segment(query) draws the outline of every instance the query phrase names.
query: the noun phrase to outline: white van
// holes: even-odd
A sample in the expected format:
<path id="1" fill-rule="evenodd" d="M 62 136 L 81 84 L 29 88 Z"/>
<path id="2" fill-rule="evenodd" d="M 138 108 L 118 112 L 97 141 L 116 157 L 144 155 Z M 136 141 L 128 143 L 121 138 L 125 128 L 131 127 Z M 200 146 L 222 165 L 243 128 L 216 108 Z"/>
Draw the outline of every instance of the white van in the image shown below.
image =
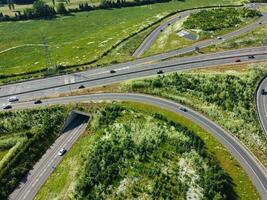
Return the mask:
<path id="1" fill-rule="evenodd" d="M 15 96 L 13 96 L 9 98 L 8 101 L 10 102 L 14 102 L 20 100 Z"/>

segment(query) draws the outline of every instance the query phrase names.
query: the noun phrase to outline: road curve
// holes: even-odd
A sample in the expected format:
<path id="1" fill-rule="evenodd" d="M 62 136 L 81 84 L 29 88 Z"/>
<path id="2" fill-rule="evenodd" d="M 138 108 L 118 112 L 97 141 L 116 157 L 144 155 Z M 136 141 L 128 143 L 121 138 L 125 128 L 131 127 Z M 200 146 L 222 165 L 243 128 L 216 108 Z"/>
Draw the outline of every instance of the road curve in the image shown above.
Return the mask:
<path id="1" fill-rule="evenodd" d="M 59 150 L 64 147 L 67 150 L 69 150 L 79 137 L 85 131 L 87 124 L 87 120 L 83 118 L 79 118 L 71 124 L 67 131 L 62 134 L 47 151 L 33 168 L 28 174 L 21 182 L 19 186 L 12 192 L 8 199 L 9 200 L 29 200 L 33 199 L 41 187 L 46 181 L 47 179 L 55 169 L 58 164 L 59 164 L 63 157 L 58 155 Z"/>
<path id="2" fill-rule="evenodd" d="M 107 73 L 112 69 L 125 70 L 136 67 L 142 67 L 144 68 L 153 66 L 156 63 L 162 60 L 176 56 L 179 56 L 187 53 L 194 52 L 196 45 L 200 48 L 204 48 L 205 47 L 223 42 L 222 40 L 214 39 L 210 39 L 198 43 L 193 46 L 191 46 L 184 48 L 165 53 L 147 57 L 124 63 L 120 64 L 112 65 L 104 68 L 98 69 L 89 70 L 82 72 L 46 78 L 32 80 L 14 84 L 9 84 L 0 86 L 0 93 L 1 97 L 11 95 L 13 95 L 25 92 L 40 90 L 46 88 L 56 87 L 60 85 L 69 85 L 74 84 L 82 80 L 88 79 L 88 76 Z M 257 21 L 245 27 L 235 31 L 227 34 L 223 36 L 224 40 L 225 41 L 235 37 L 249 32 L 260 26 L 263 24 L 267 23 L 267 15 L 265 12 L 262 17 Z M 232 52 L 232 55 L 238 56 L 238 52 L 244 51 L 244 49 L 237 49 L 239 50 L 231 51 L 226 51 L 226 53 Z M 193 61 L 196 60 L 197 55 L 192 57 L 186 58 Z M 175 59 L 171 62 L 174 64 L 178 61 Z M 256 48 L 250 48 L 252 53 Z M 225 53 L 224 52 L 218 53 L 222 55 Z M 216 54 L 207 55 L 207 59 L 210 55 L 214 55 Z M 266 46 L 261 48 L 266 49 Z M 162 66 L 164 65 L 162 62 Z"/>
<path id="3" fill-rule="evenodd" d="M 256 105 L 259 118 L 261 125 L 267 139 L 267 95 L 267 78 L 265 77 L 260 83 L 258 86 L 256 93 Z M 262 89 L 263 90 L 265 91 L 263 95 L 262 93 Z"/>
<path id="4" fill-rule="evenodd" d="M 263 16 L 258 20 L 238 30 L 229 33 L 222 36 L 223 40 L 214 39 L 210 39 L 199 42 L 196 43 L 188 47 L 183 48 L 154 56 L 150 56 L 151 58 L 154 57 L 154 59 L 159 56 L 162 59 L 166 59 L 167 57 L 171 57 L 176 55 L 177 54 L 179 55 L 192 52 L 195 51 L 195 47 L 198 46 L 200 49 L 208 46 L 217 44 L 222 42 L 223 41 L 228 40 L 232 38 L 246 33 L 260 26 L 259 22 L 266 23 L 267 19 L 267 14 L 263 12 Z M 195 12 L 198 10 L 202 10 L 200 9 L 202 8 L 183 12 L 179 13 L 179 15 L 176 15 L 156 28 L 150 33 L 136 50 L 133 55 L 133 56 L 138 58 L 139 57 L 152 46 L 153 42 L 156 40 L 160 33 L 170 25 L 182 18 L 188 17 L 191 13 Z M 258 7 L 257 6 L 253 6 L 253 4 L 249 4 L 249 7 L 253 9 L 258 9 Z"/>
<path id="5" fill-rule="evenodd" d="M 179 104 L 172 101 L 161 98 L 148 95 L 136 94 L 129 94 L 109 93 L 104 94 L 98 94 L 78 96 L 66 97 L 51 99 L 44 100 L 43 106 L 59 104 L 63 104 L 81 102 L 104 101 L 131 101 L 145 103 L 149 104 L 166 109 L 177 114 L 182 115 L 187 118 L 198 124 L 205 129 L 221 142 L 228 150 L 239 162 L 240 164 L 249 176 L 263 199 L 267 199 L 267 175 L 266 170 L 254 157 L 251 152 L 244 147 L 238 140 L 225 130 L 215 123 L 205 117 L 201 114 L 187 107 L 188 112 L 184 112 L 179 109 L 179 107 L 185 107 Z M 13 109 L 23 109 L 27 108 L 36 107 L 32 102 L 24 102 L 20 103 L 13 104 Z M 34 184 L 31 190 L 38 190 Z M 28 179 L 29 182 L 34 181 L 32 180 Z M 26 191 L 22 194 L 25 195 Z"/>
<path id="6" fill-rule="evenodd" d="M 141 44 L 135 51 L 133 54 L 133 56 L 138 58 L 139 57 L 147 50 L 151 47 L 154 42 L 162 31 L 163 30 L 165 29 L 170 25 L 181 19 L 186 17 L 190 15 L 193 11 L 192 9 L 191 11 L 187 11 L 179 13 L 179 15 L 176 15 L 174 16 L 170 19 L 164 23 L 160 25 L 151 32 L 144 40 Z"/>
<path id="7" fill-rule="evenodd" d="M 65 92 L 71 92 L 76 89 L 82 84 L 86 87 L 90 87 L 109 84 L 123 81 L 131 79 L 149 76 L 156 74 L 158 70 L 162 70 L 165 72 L 172 72 L 181 70 L 212 66 L 216 66 L 224 64 L 234 64 L 236 57 L 240 58 L 242 62 L 254 62 L 267 60 L 267 47 L 263 46 L 264 47 L 248 48 L 228 51 L 185 58 L 180 58 L 164 61 L 157 63 L 149 63 L 130 66 L 126 65 L 122 65 L 114 67 L 90 70 L 90 71 L 71 74 L 43 79 L 34 80 L 15 84 L 5 85 L 0 88 L 0 103 L 6 103 L 8 97 L 16 95 L 22 100 L 30 100 L 34 98 L 42 98 L 42 97 Z M 255 55 L 255 59 L 249 59 L 248 55 Z M 110 70 L 115 70 L 117 73 L 110 73 Z"/>

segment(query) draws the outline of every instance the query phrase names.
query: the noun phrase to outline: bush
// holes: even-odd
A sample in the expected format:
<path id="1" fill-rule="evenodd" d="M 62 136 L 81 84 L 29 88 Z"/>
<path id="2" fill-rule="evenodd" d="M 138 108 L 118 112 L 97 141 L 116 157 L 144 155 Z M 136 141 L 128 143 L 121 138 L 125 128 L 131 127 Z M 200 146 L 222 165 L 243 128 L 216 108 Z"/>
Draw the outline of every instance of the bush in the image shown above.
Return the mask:
<path id="1" fill-rule="evenodd" d="M 234 27 L 238 25 L 242 22 L 250 18 L 256 17 L 261 15 L 259 11 L 245 8 L 241 9 L 229 8 L 225 8 L 221 9 L 203 10 L 199 12 L 191 14 L 189 18 L 184 22 L 184 27 L 188 29 L 200 29 L 203 31 L 214 31 L 221 30 L 226 28 L 230 28 Z"/>
<path id="2" fill-rule="evenodd" d="M 57 5 L 57 9 L 56 9 L 58 14 L 67 14 L 68 12 L 65 7 L 64 3 L 58 3 Z"/>
<path id="3" fill-rule="evenodd" d="M 185 127 L 172 121 L 168 121 L 166 117 L 159 114 L 152 115 L 139 113 L 135 110 L 128 109 L 116 104 L 105 108 L 97 114 L 98 121 L 109 121 L 109 124 L 103 123 L 97 127 L 94 131 L 100 137 L 92 147 L 85 158 L 85 164 L 78 182 L 74 196 L 75 199 L 138 199 L 138 197 L 144 196 L 148 199 L 186 199 L 188 189 L 193 185 L 194 188 L 200 186 L 204 198 L 211 199 L 214 195 L 226 197 L 224 199 L 235 199 L 235 194 L 229 176 L 223 171 L 214 158 L 205 151 L 204 144 L 201 139 Z M 183 168 L 180 168 L 179 161 L 182 157 L 186 162 L 191 163 L 199 177 L 195 183 L 188 174 L 183 175 Z"/>

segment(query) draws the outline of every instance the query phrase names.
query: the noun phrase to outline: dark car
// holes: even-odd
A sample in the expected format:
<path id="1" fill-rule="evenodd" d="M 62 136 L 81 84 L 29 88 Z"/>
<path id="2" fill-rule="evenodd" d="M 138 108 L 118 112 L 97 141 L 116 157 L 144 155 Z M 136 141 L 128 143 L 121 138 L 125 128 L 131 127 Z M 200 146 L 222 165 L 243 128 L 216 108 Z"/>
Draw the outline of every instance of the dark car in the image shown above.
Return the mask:
<path id="1" fill-rule="evenodd" d="M 9 104 L 5 105 L 3 105 L 3 109 L 7 110 L 5 109 L 11 109 L 13 107 Z"/>
<path id="2" fill-rule="evenodd" d="M 254 59 L 256 57 L 253 55 L 249 55 L 248 58 L 250 59 Z"/>
<path id="3" fill-rule="evenodd" d="M 200 51 L 200 49 L 197 45 L 195 48 L 195 51 Z"/>
<path id="4" fill-rule="evenodd" d="M 237 62 L 241 62 L 241 59 L 238 58 L 234 61 Z"/>
<path id="5" fill-rule="evenodd" d="M 86 87 L 84 85 L 80 85 L 78 88 L 78 89 L 82 89 Z"/>
<path id="6" fill-rule="evenodd" d="M 37 99 L 39 100 L 35 100 L 34 103 L 35 104 L 41 104 L 42 103 L 41 99 Z"/>
<path id="7" fill-rule="evenodd" d="M 116 73 L 116 71 L 114 70 L 110 70 L 110 73 Z"/>
<path id="8" fill-rule="evenodd" d="M 163 29 L 161 29 L 160 32 L 163 32 Z"/>
<path id="9" fill-rule="evenodd" d="M 172 24 L 168 23 L 168 27 L 169 26 Z"/>
<path id="10" fill-rule="evenodd" d="M 158 69 L 157 74 L 163 74 L 164 73 L 163 70 L 159 70 Z"/>
<path id="11" fill-rule="evenodd" d="M 262 88 L 261 93 L 263 95 L 266 93 L 264 88 L 263 90 Z"/>
<path id="12" fill-rule="evenodd" d="M 260 26 L 262 23 L 263 22 L 259 22 Z"/>
<path id="13" fill-rule="evenodd" d="M 184 112 L 187 112 L 187 109 L 182 107 L 179 107 L 180 110 Z"/>

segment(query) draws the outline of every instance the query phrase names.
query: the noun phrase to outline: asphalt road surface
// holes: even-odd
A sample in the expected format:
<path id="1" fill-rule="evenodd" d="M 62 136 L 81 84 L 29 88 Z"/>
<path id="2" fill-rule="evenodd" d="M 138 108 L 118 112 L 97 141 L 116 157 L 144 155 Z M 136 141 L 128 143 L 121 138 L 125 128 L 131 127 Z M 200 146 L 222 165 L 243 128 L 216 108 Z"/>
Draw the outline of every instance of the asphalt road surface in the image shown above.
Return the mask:
<path id="1" fill-rule="evenodd" d="M 257 90 L 256 95 L 256 100 L 257 110 L 261 125 L 267 139 L 267 78 L 264 78 L 260 83 Z M 264 93 L 262 93 L 262 90 L 264 90 Z"/>
<path id="2" fill-rule="evenodd" d="M 189 47 L 169 52 L 164 55 L 170 57 L 175 55 L 176 54 L 183 54 L 188 53 L 194 51 L 196 46 L 200 47 L 198 48 L 203 48 L 213 44 L 217 44 L 221 42 L 232 38 L 250 31 L 261 25 L 259 22 L 266 23 L 267 17 L 265 12 L 262 17 L 257 21 L 241 29 L 228 34 L 222 36 L 222 40 L 220 39 L 216 39 L 206 40 L 202 42 L 197 43 Z M 197 11 L 198 9 L 194 10 L 192 10 L 179 13 L 179 15 L 176 15 L 156 28 L 150 33 L 136 50 L 133 55 L 135 57 L 139 57 L 146 51 L 151 47 L 154 42 L 164 29 L 165 29 L 170 25 L 183 18 L 187 17 L 192 13 Z M 254 9 L 258 9 L 258 5 L 256 4 L 249 4 L 248 7 Z"/>
<path id="3" fill-rule="evenodd" d="M 38 162 L 34 167 L 22 181 L 17 189 L 13 191 L 13 193 L 9 196 L 8 200 L 30 200 L 34 198 L 38 191 L 45 182 L 50 175 L 55 169 L 62 159 L 64 155 L 60 157 L 58 154 L 59 150 L 64 147 L 68 151 L 83 132 L 84 132 L 87 125 L 87 120 L 84 118 L 79 118 L 71 124 L 68 131 L 63 133 L 62 134 L 47 151 Z"/>
<path id="4" fill-rule="evenodd" d="M 21 83 L 5 85 L 0 87 L 0 98 L 23 93 L 31 91 L 43 91 L 49 89 L 48 93 L 51 93 L 51 89 L 66 86 L 72 89 L 69 85 L 74 85 L 80 82 L 86 82 L 85 80 L 91 79 L 95 76 L 98 76 L 94 80 L 98 78 L 103 76 L 107 77 L 107 73 L 114 68 L 117 71 L 126 73 L 136 68 L 151 69 L 155 64 L 157 68 L 166 66 L 166 62 L 159 62 L 158 61 L 192 52 L 194 52 L 197 45 L 200 49 L 211 45 L 217 44 L 241 35 L 251 31 L 263 24 L 267 23 L 267 15 L 265 12 L 262 17 L 257 21 L 252 23 L 245 27 L 235 31 L 222 36 L 224 40 L 216 39 L 211 39 L 200 42 L 195 45 L 165 53 L 152 56 L 125 63 L 114 65 L 100 69 L 90 70 L 78 73 L 74 73 L 66 75 L 34 80 L 30 81 L 21 82 Z M 201 59 L 212 59 L 209 57 L 214 56 L 214 57 L 225 55 L 232 56 L 238 56 L 245 51 L 248 52 L 260 51 L 256 48 L 252 48 L 250 49 L 239 49 L 239 50 L 223 52 L 215 54 L 204 55 Z M 179 63 L 179 65 L 183 64 L 182 61 L 188 64 L 191 62 L 198 62 L 198 56 L 194 56 L 194 57 L 175 59 L 167 62 L 172 65 Z M 6 102 L 1 98 L 0 103 Z M 260 47 L 264 50 L 266 50 L 266 47 Z M 36 94 L 36 98 L 41 95 Z M 32 93 L 32 96 L 35 96 L 35 93 Z M 202 62 L 204 67 L 205 62 Z M 215 61 L 214 64 L 218 64 Z M 221 62 L 220 64 L 225 64 Z M 176 68 L 179 70 L 179 67 Z"/>
<path id="5" fill-rule="evenodd" d="M 193 110 L 175 102 L 157 97 L 147 95 L 135 94 L 125 94 L 112 93 L 108 94 L 99 94 L 79 96 L 66 97 L 44 100 L 43 106 L 59 104 L 64 104 L 77 102 L 108 101 L 131 101 L 145 103 L 166 109 L 180 115 L 182 115 L 198 124 L 205 129 L 221 142 L 228 150 L 239 162 L 240 164 L 247 173 L 257 189 L 262 198 L 263 199 L 267 199 L 267 176 L 265 168 L 257 161 L 250 151 L 245 148 L 238 140 L 225 130 L 201 114 Z M 16 191 L 11 195 L 12 199 L 22 199 L 26 197 L 27 200 L 31 200 L 36 193 L 52 171 L 51 166 L 48 166 L 49 162 L 41 160 L 38 165 L 34 167 L 36 171 L 37 176 L 29 177 L 25 183 L 28 187 L 27 190 L 22 188 L 20 195 L 16 195 Z M 35 107 L 38 106 L 31 102 L 15 103 L 13 109 L 22 109 Z M 56 154 L 62 145 L 48 157 L 60 159 Z M 49 173 L 45 173 L 37 166 L 44 166 L 44 169 L 48 169 Z M 186 108 L 187 112 L 182 111 L 181 108 Z M 53 164 L 57 165 L 59 161 Z"/>
<path id="6" fill-rule="evenodd" d="M 21 101 L 42 98 L 46 96 L 67 92 L 71 92 L 77 89 L 81 84 L 86 87 L 90 87 L 109 84 L 126 80 L 154 75 L 157 74 L 157 70 L 163 70 L 164 72 L 168 72 L 212 66 L 216 66 L 224 64 L 233 64 L 237 58 L 240 58 L 242 62 L 254 62 L 267 60 L 267 47 L 263 46 L 264 47 L 251 48 L 235 50 L 204 55 L 196 56 L 188 58 L 179 58 L 156 63 L 148 63 L 144 65 L 136 65 L 132 66 L 122 65 L 116 69 L 115 67 L 98 69 L 72 74 L 48 78 L 44 79 L 40 79 L 14 84 L 2 86 L 0 90 L 0 104 L 7 103 L 8 97 L 16 95 Z M 255 59 L 249 59 L 248 55 L 255 55 Z M 111 68 L 117 72 L 115 73 L 110 73 Z"/>
<path id="7" fill-rule="evenodd" d="M 187 17 L 193 12 L 196 12 L 193 10 L 189 11 L 182 12 L 177 15 L 176 15 L 156 28 L 149 34 L 141 44 L 135 51 L 133 54 L 134 57 L 140 57 L 145 51 L 149 49 L 160 34 L 163 30 L 164 30 L 170 25 L 176 22 L 177 21 Z"/>

